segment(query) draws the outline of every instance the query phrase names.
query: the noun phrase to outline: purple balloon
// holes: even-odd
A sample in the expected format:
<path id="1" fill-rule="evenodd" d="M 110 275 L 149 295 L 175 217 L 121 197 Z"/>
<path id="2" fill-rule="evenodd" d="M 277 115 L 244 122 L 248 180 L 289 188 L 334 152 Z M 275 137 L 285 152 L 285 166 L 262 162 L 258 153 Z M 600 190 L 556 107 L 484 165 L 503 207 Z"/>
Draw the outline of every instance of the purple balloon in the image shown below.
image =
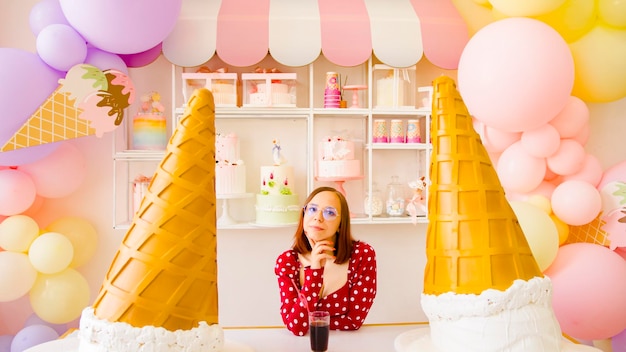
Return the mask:
<path id="1" fill-rule="evenodd" d="M 11 352 L 22 352 L 34 346 L 57 339 L 60 335 L 52 328 L 45 325 L 31 325 L 20 330 L 15 336 L 11 344 Z"/>
<path id="2" fill-rule="evenodd" d="M 69 23 L 65 17 L 61 8 L 59 0 L 42 0 L 34 5 L 31 9 L 29 17 L 29 22 L 31 30 L 36 37 L 42 29 L 47 26 L 53 24 L 64 24 L 69 25 Z"/>
<path id="3" fill-rule="evenodd" d="M 102 50 L 119 54 L 132 54 L 144 52 L 154 47 L 165 39 L 170 34 L 178 20 L 183 0 L 92 0 L 88 1 L 80 0 L 60 0 L 62 10 L 71 25 L 92 45 Z"/>
<path id="4" fill-rule="evenodd" d="M 129 67 L 142 67 L 147 65 L 153 62 L 161 55 L 162 49 L 162 43 L 160 43 L 153 48 L 143 52 L 134 54 L 121 54 L 120 56 L 125 63 Z"/>
<path id="5" fill-rule="evenodd" d="M 34 313 L 29 316 L 24 324 L 24 327 L 34 325 L 45 325 L 50 327 L 54 329 L 59 335 L 59 336 L 64 334 L 68 329 L 68 328 L 67 324 L 55 324 L 47 322 L 42 319 L 35 313 Z"/>
<path id="6" fill-rule="evenodd" d="M 0 335 L 0 352 L 11 352 L 11 344 L 14 337 L 13 335 Z"/>
<path id="7" fill-rule="evenodd" d="M 92 65 L 98 68 L 103 71 L 110 69 L 114 69 L 124 73 L 128 75 L 128 69 L 126 64 L 124 60 L 119 55 L 104 51 L 94 47 L 88 47 L 87 51 L 87 55 L 85 59 L 84 63 Z"/>
<path id="8" fill-rule="evenodd" d="M 611 342 L 612 350 L 614 352 L 626 352 L 626 329 L 611 338 Z"/>
<path id="9" fill-rule="evenodd" d="M 42 60 L 55 69 L 62 71 L 67 71 L 74 66 L 84 62 L 87 54 L 87 44 L 80 34 L 69 25 L 61 24 L 52 24 L 42 29 L 37 37 L 36 42 L 37 51 Z"/>
<path id="10" fill-rule="evenodd" d="M 63 73 L 53 69 L 44 63 L 36 54 L 14 48 L 0 48 L 0 146 L 4 145 L 21 127 L 57 87 L 59 78 L 64 77 Z M 0 152 L 0 165 L 15 166 L 33 162 L 51 154 L 58 146 L 52 143 L 8 152 Z"/>

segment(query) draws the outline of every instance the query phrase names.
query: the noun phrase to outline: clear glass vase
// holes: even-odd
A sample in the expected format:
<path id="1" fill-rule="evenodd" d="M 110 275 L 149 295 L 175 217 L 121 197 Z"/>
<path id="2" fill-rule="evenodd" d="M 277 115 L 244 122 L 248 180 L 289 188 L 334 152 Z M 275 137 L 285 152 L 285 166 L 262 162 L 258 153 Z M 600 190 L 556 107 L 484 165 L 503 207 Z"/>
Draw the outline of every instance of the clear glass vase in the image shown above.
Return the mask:
<path id="1" fill-rule="evenodd" d="M 387 215 L 392 216 L 403 216 L 405 209 L 405 196 L 404 185 L 398 181 L 398 176 L 392 176 L 392 180 L 387 186 L 386 203 L 385 201 Z"/>

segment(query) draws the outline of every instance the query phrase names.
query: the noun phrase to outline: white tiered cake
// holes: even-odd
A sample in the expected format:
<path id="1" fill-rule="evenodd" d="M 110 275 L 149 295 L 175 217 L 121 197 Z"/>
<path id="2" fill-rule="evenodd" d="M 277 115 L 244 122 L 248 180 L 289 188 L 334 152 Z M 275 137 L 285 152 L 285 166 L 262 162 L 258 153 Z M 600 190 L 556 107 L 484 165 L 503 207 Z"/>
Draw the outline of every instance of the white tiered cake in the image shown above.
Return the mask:
<path id="1" fill-rule="evenodd" d="M 215 170 L 216 192 L 217 196 L 231 194 L 242 194 L 246 192 L 246 168 L 244 162 L 240 158 L 240 144 L 238 136 L 233 133 L 227 134 L 216 134 L 216 161 Z"/>
<path id="2" fill-rule="evenodd" d="M 272 149 L 274 164 L 266 166 L 261 166 L 260 189 L 260 193 L 256 195 L 256 224 L 268 226 L 275 225 L 290 225 L 298 222 L 302 210 L 297 195 L 294 188 L 294 174 L 292 166 L 283 164 L 284 160 L 281 154 L 281 147 L 278 141 L 274 140 Z"/>

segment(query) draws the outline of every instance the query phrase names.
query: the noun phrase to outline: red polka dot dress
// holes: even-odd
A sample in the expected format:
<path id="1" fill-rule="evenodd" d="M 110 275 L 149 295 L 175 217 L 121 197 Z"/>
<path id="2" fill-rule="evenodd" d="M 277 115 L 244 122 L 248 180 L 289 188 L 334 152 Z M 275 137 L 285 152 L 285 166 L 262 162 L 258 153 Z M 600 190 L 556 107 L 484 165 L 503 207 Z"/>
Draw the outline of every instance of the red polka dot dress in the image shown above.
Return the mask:
<path id="1" fill-rule="evenodd" d="M 334 330 L 356 330 L 361 327 L 373 303 L 377 291 L 376 275 L 377 271 L 375 251 L 369 244 L 359 241 L 354 242 L 347 274 L 348 276 L 346 285 L 322 298 L 318 296 L 323 284 L 323 268 L 318 269 L 304 268 L 304 282 L 300 285 L 299 274 L 301 266 L 297 252 L 290 250 L 283 252 L 276 260 L 275 270 L 278 280 L 281 302 L 280 312 L 284 323 L 288 330 L 297 335 L 302 336 L 306 334 L 309 328 L 308 323 L 307 310 L 324 310 L 329 312 L 331 319 L 330 328 Z M 298 295 L 298 289 L 306 302 L 308 307 L 306 307 Z"/>

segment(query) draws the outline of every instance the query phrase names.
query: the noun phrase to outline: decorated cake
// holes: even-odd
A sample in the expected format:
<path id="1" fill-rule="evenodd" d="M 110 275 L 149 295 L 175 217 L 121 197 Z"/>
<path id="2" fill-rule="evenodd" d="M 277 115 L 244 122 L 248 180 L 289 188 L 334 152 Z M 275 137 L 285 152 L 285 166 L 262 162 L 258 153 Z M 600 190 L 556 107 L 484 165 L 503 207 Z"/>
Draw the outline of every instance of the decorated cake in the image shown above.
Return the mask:
<path id="1" fill-rule="evenodd" d="M 140 109 L 133 119 L 133 148 L 141 150 L 164 150 L 167 142 L 166 118 L 164 114 L 165 109 L 162 103 L 160 102 L 161 98 L 159 93 L 155 92 L 151 92 L 140 96 L 141 104 Z"/>
<path id="2" fill-rule="evenodd" d="M 301 214 L 301 207 L 299 203 L 298 197 L 295 193 L 294 171 L 292 166 L 284 164 L 285 160 L 282 156 L 280 142 L 274 139 L 272 149 L 274 164 L 267 166 L 261 166 L 260 175 L 260 193 L 256 195 L 256 223 L 260 225 L 284 225 L 297 223 Z"/>
<path id="3" fill-rule="evenodd" d="M 428 223 L 426 245 L 427 261 L 424 276 L 424 290 L 421 297 L 422 308 L 429 320 L 430 330 L 426 334 L 401 335 L 396 338 L 396 350 L 400 352 L 474 352 L 495 351 L 519 352 L 600 351 L 592 347 L 573 344 L 565 340 L 552 308 L 552 285 L 550 279 L 542 274 L 514 212 L 508 203 L 494 167 L 472 124 L 472 119 L 451 78 L 443 76 L 434 80 L 434 92 L 432 131 L 433 148 L 430 175 Z"/>
<path id="4" fill-rule="evenodd" d="M 360 160 L 355 159 L 354 148 L 354 142 L 338 136 L 328 137 L 318 144 L 318 159 L 316 165 L 317 177 L 324 178 L 343 178 L 357 177 L 361 175 L 361 167 Z"/>
<path id="5" fill-rule="evenodd" d="M 168 144 L 165 157 L 159 165 L 140 207 L 107 273 L 94 304 L 83 311 L 78 334 L 79 352 L 127 352 L 148 351 L 173 352 L 224 351 L 223 329 L 218 325 L 218 303 L 216 249 L 216 199 L 214 187 L 215 145 L 214 121 L 215 115 L 214 103 L 210 91 L 201 88 L 193 94 L 184 114 Z"/>
<path id="6" fill-rule="evenodd" d="M 216 134 L 216 163 L 215 167 L 216 191 L 216 195 L 233 194 L 243 194 L 246 190 L 246 169 L 244 163 L 240 158 L 240 145 L 238 136 L 233 133 L 227 134 Z"/>

